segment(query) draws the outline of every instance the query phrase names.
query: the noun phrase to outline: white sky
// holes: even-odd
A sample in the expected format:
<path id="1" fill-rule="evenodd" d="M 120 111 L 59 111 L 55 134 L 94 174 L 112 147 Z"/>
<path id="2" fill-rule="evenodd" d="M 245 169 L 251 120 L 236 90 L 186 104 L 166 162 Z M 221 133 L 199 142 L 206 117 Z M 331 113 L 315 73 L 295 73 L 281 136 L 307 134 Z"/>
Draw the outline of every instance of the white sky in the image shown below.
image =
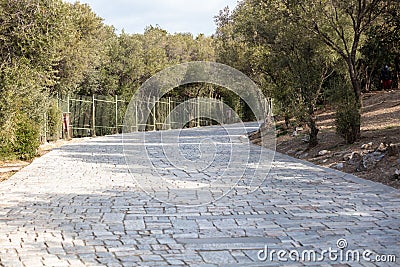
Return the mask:
<path id="1" fill-rule="evenodd" d="M 214 16 L 218 15 L 219 11 L 228 5 L 231 11 L 237 4 L 237 0 L 80 0 L 79 2 L 89 4 L 96 14 L 104 19 L 105 24 L 112 25 L 116 28 L 119 34 L 123 28 L 128 33 L 143 33 L 145 27 L 151 25 L 155 26 L 158 25 L 170 33 L 183 32 L 189 32 L 196 36 L 201 32 L 209 36 L 215 32 L 215 27 Z M 64 0 L 72 3 L 76 0 Z"/>

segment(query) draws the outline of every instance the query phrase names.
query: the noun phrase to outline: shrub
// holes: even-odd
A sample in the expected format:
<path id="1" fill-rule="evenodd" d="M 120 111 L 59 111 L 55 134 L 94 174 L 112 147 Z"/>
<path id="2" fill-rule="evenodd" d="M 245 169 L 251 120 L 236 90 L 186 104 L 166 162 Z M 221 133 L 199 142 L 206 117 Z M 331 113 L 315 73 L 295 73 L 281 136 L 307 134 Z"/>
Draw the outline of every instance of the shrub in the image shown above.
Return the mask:
<path id="1" fill-rule="evenodd" d="M 345 139 L 348 144 L 352 144 L 353 143 L 360 138 L 360 131 L 359 131 L 361 123 L 361 118 L 359 109 L 357 104 L 353 102 L 346 103 L 339 104 L 336 114 L 335 122 L 336 126 L 336 131 L 339 135 Z"/>
<path id="2" fill-rule="evenodd" d="M 12 153 L 12 146 L 9 139 L 6 135 L 4 131 L 2 132 L 0 132 L 0 158 L 3 159 L 8 159 L 11 157 Z"/>
<path id="3" fill-rule="evenodd" d="M 39 125 L 25 114 L 18 114 L 16 118 L 17 120 L 15 126 L 14 140 L 12 140 L 12 151 L 18 158 L 26 160 L 31 159 L 36 156 L 38 148 L 40 144 L 39 137 L 40 139 L 40 129 Z"/>
<path id="4" fill-rule="evenodd" d="M 62 126 L 62 112 L 58 107 L 56 101 L 52 101 L 49 108 L 48 113 L 48 135 L 48 140 L 56 140 L 60 139 L 60 130 Z"/>

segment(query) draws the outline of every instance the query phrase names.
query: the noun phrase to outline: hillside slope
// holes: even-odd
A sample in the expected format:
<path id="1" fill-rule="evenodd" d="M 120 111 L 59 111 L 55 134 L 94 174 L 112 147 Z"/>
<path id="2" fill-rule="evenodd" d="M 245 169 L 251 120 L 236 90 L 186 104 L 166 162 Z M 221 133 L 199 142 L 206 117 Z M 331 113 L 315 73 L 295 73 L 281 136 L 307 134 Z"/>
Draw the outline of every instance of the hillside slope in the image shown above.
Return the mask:
<path id="1" fill-rule="evenodd" d="M 362 124 L 361 126 L 362 134 L 361 140 L 351 145 L 347 145 L 342 138 L 335 133 L 334 118 L 334 108 L 319 111 L 317 119 L 320 132 L 318 136 L 319 144 L 316 148 L 307 149 L 307 144 L 302 140 L 307 133 L 307 129 L 297 128 L 296 137 L 293 133 L 295 128 L 287 129 L 288 133 L 277 138 L 277 151 L 283 153 L 312 162 L 319 165 L 337 169 L 364 178 L 389 185 L 400 189 L 400 89 L 388 92 L 375 92 L 363 94 Z M 283 125 L 283 122 L 277 122 L 278 129 Z"/>

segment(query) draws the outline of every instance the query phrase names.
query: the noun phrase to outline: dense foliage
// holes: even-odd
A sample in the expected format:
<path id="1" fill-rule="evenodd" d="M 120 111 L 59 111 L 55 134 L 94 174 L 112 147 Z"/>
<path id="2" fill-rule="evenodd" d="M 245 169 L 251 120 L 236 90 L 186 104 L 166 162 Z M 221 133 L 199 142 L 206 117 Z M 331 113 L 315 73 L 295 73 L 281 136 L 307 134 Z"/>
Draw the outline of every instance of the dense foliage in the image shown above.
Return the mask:
<path id="1" fill-rule="evenodd" d="M 51 98 L 57 95 L 66 95 L 67 93 L 115 95 L 128 99 L 140 85 L 154 74 L 168 66 L 187 61 L 204 60 L 214 61 L 214 52 L 211 38 L 200 35 L 195 38 L 190 34 L 180 33 L 172 35 L 157 27 L 148 27 L 143 34 L 116 34 L 113 27 L 104 24 L 102 19 L 95 14 L 88 5 L 78 3 L 66 3 L 60 0 L 0 0 L 0 157 L 19 157 L 28 158 L 34 156 L 38 144 L 40 131 L 44 131 L 42 124 L 47 119 L 49 139 L 57 138 L 61 115 Z M 186 90 L 185 94 L 190 95 L 192 90 Z M 20 145 L 27 142 L 26 147 Z"/>
<path id="2" fill-rule="evenodd" d="M 323 99 L 335 99 L 330 103 L 338 106 L 337 124 L 340 128 L 339 132 L 350 143 L 360 138 L 360 122 L 361 94 L 363 90 L 370 90 L 374 88 L 371 84 L 375 81 L 375 88 L 379 88 L 380 72 L 383 65 L 387 64 L 394 68 L 393 78 L 398 77 L 399 69 L 400 44 L 399 19 L 400 2 L 388 0 L 351 0 L 319 1 L 309 0 L 300 1 L 294 0 L 242 0 L 231 13 L 228 9 L 222 10 L 216 20 L 218 27 L 216 35 L 217 41 L 218 60 L 242 70 L 263 88 L 264 92 L 280 103 L 279 111 L 288 123 L 291 116 L 295 117 L 298 121 L 307 125 L 310 131 L 310 147 L 317 145 L 317 131 L 314 113 L 319 104 L 328 104 Z M 338 84 L 347 85 L 339 89 Z M 341 98 L 344 92 L 348 97 Z M 335 89 L 343 93 L 338 94 Z M 341 79 L 346 81 L 335 82 Z M 349 89 L 353 94 L 348 94 Z M 351 103 L 351 113 L 349 108 Z"/>
<path id="3" fill-rule="evenodd" d="M 319 105 L 330 103 L 338 106 L 337 123 L 339 131 L 350 143 L 360 136 L 360 118 L 359 109 L 362 105 L 360 95 L 363 90 L 380 89 L 379 75 L 382 65 L 387 64 L 392 68 L 394 84 L 398 83 L 396 79 L 399 75 L 400 66 L 400 2 L 388 0 L 344 0 L 326 1 L 307 0 L 301 1 L 283 0 L 242 0 L 232 12 L 225 8 L 216 18 L 217 30 L 212 38 L 201 35 L 195 37 L 188 33 L 170 34 L 161 28 L 150 26 L 145 29 L 144 34 L 116 34 L 114 27 L 105 24 L 86 4 L 66 3 L 61 0 L 0 0 L 0 156 L 26 158 L 34 157 L 44 119 L 48 122 L 50 138 L 57 138 L 60 125 L 60 111 L 51 99 L 55 96 L 76 93 L 84 95 L 97 94 L 129 98 L 141 84 L 157 72 L 169 66 L 184 62 L 201 60 L 222 62 L 243 71 L 261 87 L 266 96 L 274 98 L 278 112 L 288 121 L 293 117 L 310 127 L 310 146 L 316 145 L 318 130 L 315 119 L 315 112 Z M 251 113 L 238 96 L 221 88 L 207 84 L 193 84 L 178 88 L 169 94 L 175 97 L 219 96 L 245 118 L 251 119 Z"/>

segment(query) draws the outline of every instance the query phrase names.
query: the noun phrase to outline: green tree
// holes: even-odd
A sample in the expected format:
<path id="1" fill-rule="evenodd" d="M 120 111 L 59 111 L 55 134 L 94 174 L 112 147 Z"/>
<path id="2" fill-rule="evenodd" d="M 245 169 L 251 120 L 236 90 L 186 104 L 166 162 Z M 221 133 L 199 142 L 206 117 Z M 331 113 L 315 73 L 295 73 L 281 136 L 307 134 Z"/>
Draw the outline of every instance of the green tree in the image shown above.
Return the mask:
<path id="1" fill-rule="evenodd" d="M 122 32 L 111 44 L 108 52 L 109 56 L 108 60 L 104 62 L 102 69 L 104 74 L 106 75 L 103 81 L 104 92 L 108 87 L 115 88 L 112 90 L 107 90 L 113 95 L 115 94 L 129 98 L 132 96 L 135 91 L 147 78 L 145 78 L 144 50 L 143 45 L 143 36 L 138 34 L 132 35 Z"/>
<path id="2" fill-rule="evenodd" d="M 319 1 L 309 0 L 300 2 L 291 0 L 285 0 L 287 8 L 288 16 L 292 18 L 294 22 L 315 34 L 328 46 L 341 56 L 347 65 L 349 76 L 352 84 L 355 97 L 357 102 L 361 103 L 361 85 L 359 72 L 357 68 L 357 61 L 359 58 L 359 51 L 365 37 L 365 33 L 373 26 L 375 21 L 382 15 L 389 1 L 381 0 L 355 0 Z"/>
<path id="3" fill-rule="evenodd" d="M 107 26 L 103 24 L 103 19 L 97 16 L 88 5 L 77 2 L 73 4 L 66 4 L 68 7 L 68 11 L 64 21 L 66 28 L 63 44 L 59 51 L 60 59 L 55 67 L 59 78 L 58 83 L 54 90 L 59 93 L 76 92 L 83 94 L 101 93 L 113 90 L 115 88 L 108 88 L 111 85 L 108 80 L 106 74 L 101 67 L 105 65 L 109 60 L 109 50 L 111 49 L 112 43 L 117 37 L 112 26 Z M 106 89 L 104 84 L 108 84 Z"/>
<path id="4" fill-rule="evenodd" d="M 103 26 L 102 19 L 95 15 L 87 5 L 65 3 L 60 0 L 0 0 L 0 122 L 0 138 L 2 154 L 13 153 L 21 157 L 32 156 L 37 144 L 37 133 L 50 107 L 49 97 L 56 92 L 64 92 L 76 90 L 85 78 L 96 70 L 102 60 L 105 53 L 103 48 L 104 40 L 114 33 L 111 28 Z M 17 145 L 22 140 L 28 144 Z M 27 125 L 32 126 L 25 129 L 19 129 Z M 22 149 L 29 149 L 25 155 Z"/>
<path id="5" fill-rule="evenodd" d="M 338 54 L 346 64 L 353 91 L 356 107 L 359 118 L 362 104 L 361 100 L 362 84 L 362 73 L 358 67 L 360 56 L 360 50 L 363 45 L 366 33 L 383 14 L 391 0 L 342 0 L 330 1 L 326 0 L 322 1 L 316 0 L 297 1 L 293 0 L 283 0 L 287 9 L 287 16 L 292 22 L 314 34 L 330 48 Z M 360 138 L 360 125 L 358 125 L 353 137 L 347 140 L 356 140 Z"/>
<path id="6" fill-rule="evenodd" d="M 223 11 L 218 19 L 219 27 L 217 31 L 217 37 L 221 39 L 221 60 L 225 59 L 251 77 L 263 90 L 269 96 L 280 102 L 287 122 L 291 113 L 304 122 L 310 127 L 310 147 L 316 146 L 318 130 L 315 119 L 316 102 L 323 88 L 324 82 L 332 71 L 332 63 L 335 59 L 324 47 L 322 42 L 312 34 L 292 23 L 287 16 L 286 7 L 279 1 L 246 0 L 241 2 L 231 15 Z M 231 53 L 240 49 L 242 53 L 236 53 L 232 59 Z"/>
<path id="7" fill-rule="evenodd" d="M 0 7 L 0 129 L 0 138 L 2 154 L 8 153 L 15 154 L 21 157 L 30 157 L 38 146 L 37 133 L 40 124 L 48 107 L 47 101 L 50 90 L 57 82 L 57 72 L 53 69 L 59 58 L 59 52 L 65 31 L 63 20 L 68 7 L 61 0 L 14 0 L 10 1 L 0 0 Z M 21 144 L 24 142 L 30 142 L 30 144 Z M 31 127 L 22 129 L 28 125 Z M 27 149 L 26 154 L 23 149 Z"/>
<path id="8" fill-rule="evenodd" d="M 162 70 L 168 66 L 168 59 L 166 51 L 167 41 L 167 32 L 159 27 L 148 26 L 145 30 L 142 43 L 144 52 L 144 56 L 145 70 L 144 80 L 149 78 L 156 73 Z"/>
<path id="9" fill-rule="evenodd" d="M 400 1 L 391 1 L 384 10 L 384 13 L 378 18 L 376 20 L 372 27 L 366 32 L 366 39 L 361 49 L 361 57 L 359 66 L 362 77 L 362 84 L 365 91 L 373 90 L 382 88 L 380 81 L 380 72 L 382 67 L 386 64 L 392 67 L 393 71 L 392 79 L 394 80 L 393 86 L 398 86 L 398 82 L 400 70 Z"/>

